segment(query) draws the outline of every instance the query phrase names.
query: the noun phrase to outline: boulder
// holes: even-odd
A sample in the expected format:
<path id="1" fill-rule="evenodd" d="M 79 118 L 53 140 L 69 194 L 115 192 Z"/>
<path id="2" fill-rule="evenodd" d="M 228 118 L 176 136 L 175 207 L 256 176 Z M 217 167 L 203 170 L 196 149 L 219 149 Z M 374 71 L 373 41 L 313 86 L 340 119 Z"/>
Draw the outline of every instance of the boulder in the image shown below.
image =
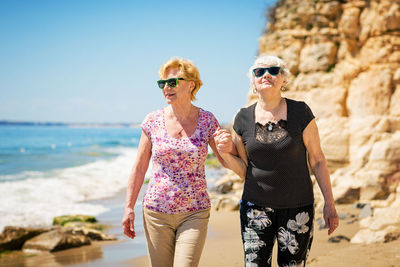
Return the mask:
<path id="1" fill-rule="evenodd" d="M 59 228 L 49 232 L 43 233 L 27 241 L 23 246 L 22 250 L 39 250 L 53 252 L 71 248 L 78 247 L 85 245 L 90 245 L 91 243 L 90 239 L 81 232 L 72 230 L 71 228 Z"/>
<path id="2" fill-rule="evenodd" d="M 400 3 L 397 1 L 371 1 L 369 7 L 363 10 L 360 16 L 360 27 L 361 25 L 360 41 L 363 42 L 371 36 L 383 35 L 385 33 L 397 30 L 400 28 Z"/>
<path id="3" fill-rule="evenodd" d="M 367 71 L 360 74 L 356 79 L 351 82 L 348 92 L 347 103 L 346 103 L 348 112 L 350 116 L 363 117 L 370 115 L 374 116 L 378 115 L 381 116 L 388 113 L 390 105 L 390 100 L 392 91 L 391 86 L 392 74 L 390 68 L 380 67 L 375 67 Z"/>
<path id="4" fill-rule="evenodd" d="M 400 44 L 400 36 L 392 35 L 383 35 L 369 38 L 361 48 L 360 53 L 361 58 L 360 61 L 362 65 L 367 66 L 375 64 L 382 64 L 393 63 L 398 64 L 400 61 L 400 52 L 398 48 L 397 48 Z"/>
<path id="5" fill-rule="evenodd" d="M 71 222 L 77 222 L 92 223 L 96 223 L 97 221 L 95 217 L 94 216 L 82 215 L 64 215 L 62 216 L 54 217 L 53 221 L 53 225 L 59 225 L 64 226 L 66 223 Z"/>
<path id="6" fill-rule="evenodd" d="M 49 231 L 54 228 L 34 228 L 24 227 L 6 226 L 3 231 L 0 235 L 0 252 L 8 250 L 20 250 L 25 242 L 30 239 L 45 232 Z"/>
<path id="7" fill-rule="evenodd" d="M 400 238 L 400 231 L 396 231 L 398 232 L 391 232 L 387 233 L 384 237 L 384 243 L 386 243 L 394 241 Z"/>
<path id="8" fill-rule="evenodd" d="M 339 31 L 344 34 L 345 37 L 351 39 L 355 39 L 358 37 L 360 30 L 359 19 L 360 13 L 360 9 L 356 7 L 349 7 L 351 8 L 346 8 L 343 12 L 339 25 Z"/>
<path id="9" fill-rule="evenodd" d="M 107 235 L 98 230 L 94 229 L 74 227 L 73 229 L 72 227 L 72 234 L 76 234 L 80 235 L 82 234 L 89 238 L 93 241 L 107 241 L 116 240 L 116 237 L 115 237 L 111 235 Z"/>
<path id="10" fill-rule="evenodd" d="M 100 231 L 102 231 L 110 227 L 107 225 L 96 223 L 78 222 L 68 222 L 64 224 L 64 227 L 79 228 L 92 229 Z"/>
<path id="11" fill-rule="evenodd" d="M 381 243 L 385 241 L 385 235 L 386 237 L 389 233 L 396 232 L 400 229 L 394 226 L 389 226 L 385 228 L 386 229 L 376 231 L 366 228 L 368 229 L 363 229 L 357 232 L 353 237 L 350 242 L 353 243 L 364 244 Z"/>
<path id="12" fill-rule="evenodd" d="M 228 182 L 221 184 L 217 186 L 217 192 L 222 193 L 220 194 L 225 194 L 230 192 L 231 191 L 233 187 L 233 183 L 232 181 L 228 181 Z"/>
<path id="13" fill-rule="evenodd" d="M 327 71 L 335 62 L 336 57 L 337 47 L 334 43 L 330 42 L 324 43 L 318 43 L 308 44 L 304 46 L 300 54 L 300 63 L 299 68 L 304 72 Z"/>

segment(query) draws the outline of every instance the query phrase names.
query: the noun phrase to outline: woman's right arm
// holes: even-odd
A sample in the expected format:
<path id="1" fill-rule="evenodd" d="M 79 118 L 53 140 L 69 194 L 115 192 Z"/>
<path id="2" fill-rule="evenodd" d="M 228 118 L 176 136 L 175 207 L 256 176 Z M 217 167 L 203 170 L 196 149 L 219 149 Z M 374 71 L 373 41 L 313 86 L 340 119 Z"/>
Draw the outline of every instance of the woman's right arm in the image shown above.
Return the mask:
<path id="1" fill-rule="evenodd" d="M 151 156 L 151 147 L 152 145 L 150 139 L 146 133 L 142 129 L 142 132 L 138 148 L 138 150 L 135 162 L 132 168 L 128 183 L 126 197 L 125 207 L 123 219 L 121 224 L 124 232 L 128 237 L 133 238 L 135 237 L 134 225 L 134 221 L 135 215 L 133 210 L 140 190 L 143 183 L 146 172 L 147 171 Z"/>
<path id="2" fill-rule="evenodd" d="M 216 133 L 215 140 L 219 154 L 220 154 L 224 161 L 226 166 L 233 171 L 243 179 L 245 178 L 246 174 L 248 161 L 247 160 L 247 156 L 244 145 L 240 136 L 233 130 L 233 136 L 226 130 L 219 129 Z M 233 151 L 232 146 L 236 146 L 236 151 L 237 149 L 238 156 L 232 154 L 231 151 Z"/>

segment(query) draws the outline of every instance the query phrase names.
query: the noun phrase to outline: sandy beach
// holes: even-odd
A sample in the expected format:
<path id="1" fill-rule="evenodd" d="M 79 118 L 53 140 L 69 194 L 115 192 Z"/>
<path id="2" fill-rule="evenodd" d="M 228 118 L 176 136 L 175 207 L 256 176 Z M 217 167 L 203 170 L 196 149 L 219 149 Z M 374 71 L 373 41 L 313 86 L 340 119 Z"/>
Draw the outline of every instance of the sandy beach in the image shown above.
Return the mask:
<path id="1" fill-rule="evenodd" d="M 350 238 L 358 231 L 358 222 L 351 218 L 340 220 L 340 227 L 330 236 L 328 236 L 326 229 L 318 229 L 317 223 L 315 224 L 313 245 L 307 262 L 307 266 L 315 267 L 316 266 L 332 267 L 343 266 L 377 266 L 381 267 L 400 266 L 400 240 L 388 243 L 365 245 L 355 244 L 345 241 L 334 243 L 328 242 L 329 237 L 343 235 Z M 209 227 L 209 232 L 200 263 L 200 267 L 209 267 L 226 266 L 239 267 L 243 266 L 243 254 L 240 233 L 239 212 L 213 212 L 211 216 Z M 350 205 L 339 205 L 337 208 L 339 213 L 344 214 L 346 213 L 351 214 L 358 215 L 359 210 Z M 131 266 L 144 267 L 149 266 L 146 256 L 130 261 Z M 276 245 L 274 251 L 273 266 L 278 266 L 276 262 Z M 322 213 L 317 213 L 316 219 L 320 218 Z"/>
<path id="2" fill-rule="evenodd" d="M 136 240 L 122 240 L 110 242 L 95 242 L 91 245 L 53 253 L 15 253 L 8 255 L 3 255 L 0 261 L 0 266 L 9 267 L 31 267 L 35 266 L 52 267 L 65 266 L 86 267 L 90 266 L 103 267 L 121 267 L 125 266 L 144 267 L 149 266 L 147 256 L 135 257 L 133 250 L 139 249 L 132 245 L 140 245 L 143 250 L 144 238 L 142 232 Z M 338 243 L 328 242 L 329 237 L 326 229 L 320 229 L 316 222 L 314 232 L 314 239 L 310 255 L 307 262 L 307 266 L 322 266 L 326 267 L 341 266 L 377 266 L 381 267 L 400 266 L 400 240 L 388 243 L 382 243 L 366 245 L 353 244 L 344 240 Z M 200 267 L 228 266 L 235 267 L 243 266 L 243 254 L 240 234 L 239 211 L 212 211 L 207 239 L 200 263 Z M 351 238 L 358 230 L 358 220 L 351 216 L 357 216 L 360 210 L 351 205 L 337 205 L 339 214 L 346 214 L 350 216 L 340 221 L 340 226 L 331 236 L 337 236 L 341 235 Z M 274 250 L 273 266 L 277 266 L 276 259 L 276 246 Z M 322 214 L 317 211 L 316 219 L 321 218 Z M 114 231 L 119 231 L 117 226 Z"/>

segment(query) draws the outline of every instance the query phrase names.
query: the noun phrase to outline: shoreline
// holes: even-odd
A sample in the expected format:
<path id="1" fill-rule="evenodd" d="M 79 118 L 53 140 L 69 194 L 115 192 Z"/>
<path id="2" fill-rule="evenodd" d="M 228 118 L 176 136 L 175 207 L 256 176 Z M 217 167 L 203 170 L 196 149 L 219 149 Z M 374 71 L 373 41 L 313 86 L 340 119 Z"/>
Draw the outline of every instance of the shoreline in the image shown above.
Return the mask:
<path id="1" fill-rule="evenodd" d="M 127 266 L 127 262 L 133 259 L 142 257 L 147 255 L 142 216 L 142 201 L 147 185 L 144 184 L 139 194 L 135 209 L 136 218 L 135 223 L 135 229 L 137 233 L 137 237 L 133 240 L 123 235 L 121 226 L 120 225 L 123 214 L 125 199 L 126 188 L 121 190 L 115 195 L 100 199 L 84 202 L 89 204 L 100 205 L 107 208 L 107 211 L 95 216 L 99 223 L 111 226 L 103 233 L 112 235 L 116 237 L 117 241 L 92 241 L 91 245 L 79 247 L 51 253 L 49 252 L 28 252 L 16 251 L 0 253 L 0 266 L 11 266 L 15 267 L 36 266 L 97 266 L 112 267 L 123 266 Z M 221 169 L 211 169 L 207 170 L 207 182 L 209 186 L 213 186 L 218 179 L 223 175 Z M 43 225 L 47 227 L 52 225 Z"/>

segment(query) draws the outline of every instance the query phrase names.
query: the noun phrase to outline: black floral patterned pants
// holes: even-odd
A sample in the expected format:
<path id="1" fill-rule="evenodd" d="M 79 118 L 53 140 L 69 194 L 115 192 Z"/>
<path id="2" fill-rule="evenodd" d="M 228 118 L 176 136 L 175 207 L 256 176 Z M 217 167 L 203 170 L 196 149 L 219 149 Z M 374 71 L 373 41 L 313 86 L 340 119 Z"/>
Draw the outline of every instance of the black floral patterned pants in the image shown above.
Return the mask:
<path id="1" fill-rule="evenodd" d="M 271 266 L 272 252 L 275 240 L 278 239 L 278 256 L 277 260 L 279 266 L 305 266 L 306 260 L 311 246 L 313 235 L 313 229 L 314 209 L 313 205 L 296 208 L 274 209 L 266 207 L 261 207 L 242 199 L 240 207 L 240 212 L 242 239 L 245 257 L 245 266 L 250 267 Z"/>

